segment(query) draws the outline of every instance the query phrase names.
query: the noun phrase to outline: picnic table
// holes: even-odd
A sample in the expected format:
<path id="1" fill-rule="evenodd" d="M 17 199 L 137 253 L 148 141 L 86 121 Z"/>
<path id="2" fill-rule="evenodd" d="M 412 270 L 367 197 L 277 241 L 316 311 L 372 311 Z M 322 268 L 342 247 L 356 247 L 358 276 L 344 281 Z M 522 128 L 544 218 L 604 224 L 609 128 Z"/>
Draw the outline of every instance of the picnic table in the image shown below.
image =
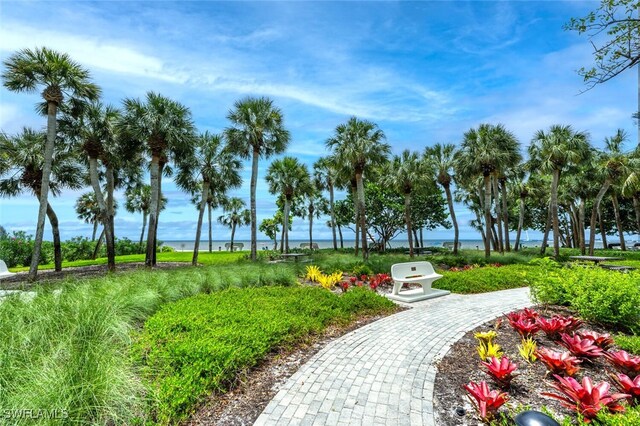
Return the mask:
<path id="1" fill-rule="evenodd" d="M 292 259 L 295 261 L 293 262 L 298 262 L 300 258 L 310 255 L 307 253 L 285 253 L 280 255 L 280 257 L 284 260 Z"/>
<path id="2" fill-rule="evenodd" d="M 594 256 L 569 256 L 569 259 L 581 261 L 589 261 L 594 262 L 595 265 L 597 265 L 601 262 L 608 261 L 622 260 L 622 258 L 618 257 L 595 256 Z"/>

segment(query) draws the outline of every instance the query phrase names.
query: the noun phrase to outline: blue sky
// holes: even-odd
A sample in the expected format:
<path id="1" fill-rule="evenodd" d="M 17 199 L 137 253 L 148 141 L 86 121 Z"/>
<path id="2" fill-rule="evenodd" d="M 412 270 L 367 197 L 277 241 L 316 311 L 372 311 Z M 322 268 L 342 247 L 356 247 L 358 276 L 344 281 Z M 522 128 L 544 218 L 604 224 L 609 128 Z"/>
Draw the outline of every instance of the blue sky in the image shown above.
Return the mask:
<path id="1" fill-rule="evenodd" d="M 631 115 L 636 108 L 635 71 L 630 71 L 604 85 L 579 95 L 585 86 L 574 70 L 592 64 L 591 48 L 586 38 L 562 30 L 564 23 L 597 7 L 597 2 L 560 1 L 428 2 L 123 2 L 20 2 L 0 1 L 0 60 L 21 48 L 43 46 L 66 52 L 91 71 L 94 81 L 102 87 L 104 100 L 118 106 L 124 97 L 141 97 L 151 89 L 190 106 L 198 130 L 219 132 L 228 125 L 225 117 L 235 100 L 248 95 L 269 95 L 282 110 L 293 139 L 287 152 L 310 165 L 325 152 L 324 143 L 336 126 L 353 115 L 375 121 L 385 132 L 395 154 L 406 148 L 420 150 L 437 142 L 459 143 L 465 130 L 484 122 L 501 123 L 516 134 L 525 149 L 535 131 L 560 122 L 590 132 L 594 145 L 601 146 L 603 138 L 622 128 L 636 135 Z M 161 240 L 194 239 L 197 212 L 170 181 L 163 188 L 171 203 L 161 217 L 159 236 Z M 0 88 L 0 130 L 13 135 L 25 125 L 41 129 L 47 122 L 33 111 L 40 94 L 18 94 Z M 0 200 L 0 224 L 11 230 L 36 231 L 37 199 L 27 196 Z M 63 238 L 90 234 L 90 227 L 76 218 L 73 206 L 81 191 L 68 191 L 51 202 L 59 216 Z M 273 215 L 275 203 L 263 179 L 269 161 L 261 161 L 258 189 L 258 219 Z M 116 235 L 137 238 L 142 218 L 120 210 L 116 218 Z M 462 239 L 480 237 L 468 225 L 470 214 L 458 205 Z M 307 223 L 296 218 L 291 238 L 307 238 Z M 249 163 L 245 164 L 245 185 L 232 194 L 249 200 Z M 314 237 L 330 238 L 330 231 L 319 222 Z M 451 238 L 448 230 L 435 230 L 424 238 Z M 216 224 L 214 230 L 217 239 L 228 239 L 229 231 Z M 248 227 L 238 231 L 239 239 L 248 237 Z"/>

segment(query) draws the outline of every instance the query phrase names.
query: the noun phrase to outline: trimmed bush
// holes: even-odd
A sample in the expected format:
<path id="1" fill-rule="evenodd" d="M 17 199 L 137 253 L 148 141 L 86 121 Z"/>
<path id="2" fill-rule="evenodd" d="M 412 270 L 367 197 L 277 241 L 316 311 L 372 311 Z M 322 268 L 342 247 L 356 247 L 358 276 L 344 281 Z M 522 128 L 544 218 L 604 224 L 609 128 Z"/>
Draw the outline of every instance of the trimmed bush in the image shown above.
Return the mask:
<path id="1" fill-rule="evenodd" d="M 457 293 L 480 293 L 528 286 L 531 278 L 536 274 L 534 268 L 524 265 L 505 265 L 507 266 L 495 267 L 490 266 L 477 268 L 457 272 L 449 271 L 440 271 L 445 276 L 432 284 L 435 288 L 447 290 Z"/>

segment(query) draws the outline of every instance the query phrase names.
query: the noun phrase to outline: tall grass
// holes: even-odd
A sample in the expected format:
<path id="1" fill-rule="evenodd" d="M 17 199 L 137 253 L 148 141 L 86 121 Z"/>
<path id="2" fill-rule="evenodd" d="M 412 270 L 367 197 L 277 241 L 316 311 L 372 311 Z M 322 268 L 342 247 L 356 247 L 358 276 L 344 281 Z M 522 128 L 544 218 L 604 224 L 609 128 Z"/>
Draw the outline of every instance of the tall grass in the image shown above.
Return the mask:
<path id="1" fill-rule="evenodd" d="M 69 416 L 65 419 L 24 419 L 24 424 L 125 424 L 130 418 L 143 416 L 145 395 L 128 354 L 132 343 L 132 330 L 138 327 L 165 304 L 200 293 L 206 293 L 234 287 L 262 286 L 271 284 L 288 285 L 295 283 L 296 277 L 291 269 L 276 265 L 235 264 L 227 267 L 183 268 L 170 271 L 139 271 L 80 281 L 68 280 L 59 284 L 60 293 L 44 287 L 35 288 L 36 296 L 31 299 L 17 295 L 5 298 L 0 303 L 0 413 L 10 410 L 60 410 Z"/>

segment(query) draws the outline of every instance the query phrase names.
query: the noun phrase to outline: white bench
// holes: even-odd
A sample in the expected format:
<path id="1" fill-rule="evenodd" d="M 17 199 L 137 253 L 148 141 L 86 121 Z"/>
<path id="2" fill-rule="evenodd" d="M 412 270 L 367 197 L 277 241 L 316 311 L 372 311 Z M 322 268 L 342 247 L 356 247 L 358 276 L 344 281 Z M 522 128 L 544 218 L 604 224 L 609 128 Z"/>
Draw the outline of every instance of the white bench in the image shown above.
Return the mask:
<path id="1" fill-rule="evenodd" d="M 0 260 L 0 279 L 2 278 L 9 277 L 14 275 L 14 273 L 8 271 L 8 268 L 6 264 L 3 260 Z"/>
<path id="2" fill-rule="evenodd" d="M 233 243 L 233 250 L 231 251 L 236 251 L 240 250 L 241 251 L 243 249 L 244 245 L 243 243 Z M 225 249 L 228 250 L 231 248 L 231 243 L 225 243 Z"/>
<path id="3" fill-rule="evenodd" d="M 403 302 L 412 302 L 434 298 L 450 294 L 450 292 L 445 290 L 432 289 L 432 283 L 443 276 L 436 273 L 430 262 L 421 261 L 419 262 L 409 262 L 396 264 L 392 265 L 391 273 L 394 284 L 392 294 L 387 296 L 392 299 Z M 420 284 L 423 288 L 410 290 L 400 291 L 404 283 L 415 284 Z"/>
<path id="4" fill-rule="evenodd" d="M 452 241 L 445 241 L 447 242 L 442 242 L 442 247 L 451 250 L 453 250 L 455 243 Z M 461 249 L 461 244 L 462 243 L 458 242 L 458 249 Z"/>
<path id="5" fill-rule="evenodd" d="M 319 248 L 317 243 L 313 243 L 311 247 L 309 243 L 301 243 L 299 248 L 306 249 L 318 250 Z"/>

